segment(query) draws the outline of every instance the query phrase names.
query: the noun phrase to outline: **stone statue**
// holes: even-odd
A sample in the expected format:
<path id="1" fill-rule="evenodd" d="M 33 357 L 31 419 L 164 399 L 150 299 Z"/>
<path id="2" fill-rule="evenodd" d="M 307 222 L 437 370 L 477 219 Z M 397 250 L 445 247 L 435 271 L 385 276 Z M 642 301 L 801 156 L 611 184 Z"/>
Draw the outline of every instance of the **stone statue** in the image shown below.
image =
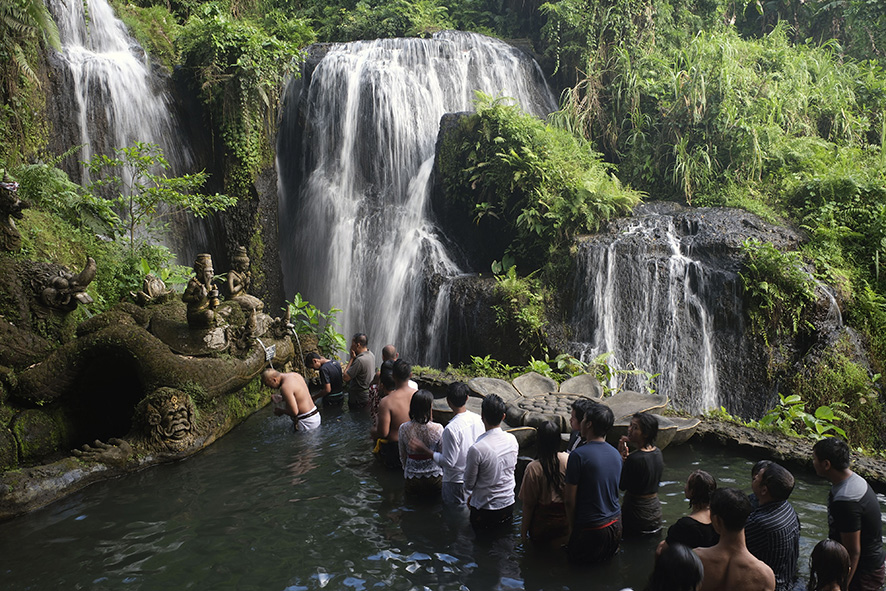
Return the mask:
<path id="1" fill-rule="evenodd" d="M 93 299 L 86 293 L 86 289 L 96 275 L 97 265 L 93 258 L 87 257 L 86 267 L 80 273 L 76 275 L 65 268 L 45 263 L 36 264 L 31 282 L 40 303 L 47 307 L 65 312 L 71 312 L 77 307 L 78 303 L 87 304 L 93 303 Z"/>
<path id="2" fill-rule="evenodd" d="M 210 328 L 214 326 L 216 317 L 215 310 L 219 303 L 219 295 L 218 290 L 213 284 L 214 271 L 210 254 L 198 254 L 194 264 L 194 270 L 195 276 L 190 279 L 181 299 L 187 304 L 187 315 L 188 325 L 193 328 Z"/>
<path id="3" fill-rule="evenodd" d="M 152 303 L 161 303 L 166 301 L 168 296 L 171 292 L 167 288 L 164 282 L 158 277 L 151 273 L 144 277 L 142 290 L 135 292 L 130 292 L 130 294 L 140 306 L 145 306 Z"/>
<path id="4" fill-rule="evenodd" d="M 194 444 L 197 434 L 194 405 L 187 394 L 174 388 L 161 387 L 143 399 L 138 405 L 135 412 L 135 427 L 139 432 L 135 435 L 149 449 L 156 452 L 179 452 L 187 449 Z"/>
<path id="5" fill-rule="evenodd" d="M 227 281 L 227 286 L 230 299 L 237 302 L 247 313 L 252 310 L 262 311 L 263 307 L 263 302 L 259 299 L 247 293 L 251 283 L 251 278 L 250 261 L 245 247 L 238 246 L 233 259 L 233 269 L 229 270 Z"/>
<path id="6" fill-rule="evenodd" d="M 0 250 L 11 252 L 17 252 L 21 247 L 21 236 L 12 218 L 23 219 L 22 210 L 30 206 L 27 202 L 20 200 L 17 195 L 19 184 L 12 179 L 6 172 L 0 185 Z"/>

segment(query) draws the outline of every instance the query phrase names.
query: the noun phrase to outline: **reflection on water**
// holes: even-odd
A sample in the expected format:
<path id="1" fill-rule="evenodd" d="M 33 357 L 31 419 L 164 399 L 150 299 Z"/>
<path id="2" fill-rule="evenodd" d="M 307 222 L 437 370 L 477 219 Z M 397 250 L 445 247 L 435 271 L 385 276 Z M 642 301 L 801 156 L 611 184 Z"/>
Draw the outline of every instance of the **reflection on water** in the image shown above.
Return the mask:
<path id="1" fill-rule="evenodd" d="M 642 588 L 652 564 L 653 551 L 660 538 L 628 540 L 612 564 L 582 571 L 568 566 L 560 555 L 543 555 L 523 546 L 518 537 L 519 521 L 515 520 L 512 537 L 490 541 L 475 540 L 465 511 L 403 499 L 402 478 L 375 465 L 369 452 L 368 418 L 333 409 L 324 415 L 321 430 L 294 435 L 288 417 L 275 417 L 265 408 L 200 455 L 178 464 L 161 466 L 114 481 L 95 485 L 46 509 L 0 525 L 0 586 L 5 589 L 178 589 L 299 590 L 336 589 L 555 590 Z M 749 492 L 751 460 L 685 446 L 665 450 L 666 467 L 661 492 L 664 516 L 669 524 L 688 511 L 682 485 L 688 473 L 700 466 L 714 474 L 722 485 L 734 485 Z M 792 500 L 802 521 L 801 573 L 808 573 L 808 557 L 815 543 L 826 536 L 826 483 L 810 474 L 799 474 Z"/>

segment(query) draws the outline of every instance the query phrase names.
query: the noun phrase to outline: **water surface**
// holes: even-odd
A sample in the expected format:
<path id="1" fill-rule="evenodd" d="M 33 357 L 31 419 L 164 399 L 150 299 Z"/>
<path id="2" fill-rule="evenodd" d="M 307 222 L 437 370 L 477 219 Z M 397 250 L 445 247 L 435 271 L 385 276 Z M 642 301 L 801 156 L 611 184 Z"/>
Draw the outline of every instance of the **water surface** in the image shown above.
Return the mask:
<path id="1" fill-rule="evenodd" d="M 7 589 L 134 589 L 229 589 L 248 590 L 381 589 L 488 590 L 492 589 L 609 590 L 643 586 L 652 563 L 652 551 L 660 538 L 626 541 L 615 561 L 595 569 L 572 569 L 558 556 L 542 555 L 520 544 L 516 521 L 512 536 L 491 543 L 475 541 L 465 512 L 442 507 L 439 503 L 416 504 L 403 499 L 401 477 L 376 465 L 369 454 L 368 417 L 337 411 L 324 413 L 322 429 L 310 434 L 292 434 L 286 417 L 274 417 L 267 407 L 202 453 L 184 462 L 156 467 L 123 478 L 94 485 L 50 507 L 0 525 L 0 587 Z M 750 459 L 686 445 L 665 450 L 666 467 L 661 491 L 665 518 L 670 524 L 688 510 L 682 493 L 685 476 L 698 466 L 708 470 L 724 485 L 750 490 Z M 798 482 L 792 500 L 802 520 L 801 570 L 808 573 L 808 556 L 815 543 L 826 536 L 826 483 L 810 474 L 797 474 Z"/>

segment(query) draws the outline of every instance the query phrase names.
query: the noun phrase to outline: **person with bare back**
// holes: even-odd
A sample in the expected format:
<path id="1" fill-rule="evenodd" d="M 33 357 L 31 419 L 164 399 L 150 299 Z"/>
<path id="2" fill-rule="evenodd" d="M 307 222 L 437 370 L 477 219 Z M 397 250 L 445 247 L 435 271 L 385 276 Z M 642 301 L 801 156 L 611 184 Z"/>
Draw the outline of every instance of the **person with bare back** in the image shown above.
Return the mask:
<path id="1" fill-rule="evenodd" d="M 713 546 L 694 550 L 702 561 L 704 573 L 701 591 L 774 591 L 776 582 L 772 569 L 749 552 L 746 546 L 744 528 L 752 509 L 751 503 L 743 492 L 734 488 L 725 488 L 714 491 L 710 506 L 710 517 L 715 530 L 720 536 L 719 542 Z"/>
<path id="2" fill-rule="evenodd" d="M 417 390 L 409 385 L 412 373 L 411 366 L 406 361 L 398 359 L 394 364 L 392 375 L 396 388 L 379 402 L 378 412 L 370 432 L 371 437 L 377 441 L 374 452 L 378 454 L 386 466 L 393 469 L 403 469 L 400 463 L 398 439 L 400 425 L 409 421 L 409 412 L 412 396 Z"/>
<path id="3" fill-rule="evenodd" d="M 274 395 L 274 401 L 280 404 L 274 408 L 275 415 L 287 414 L 292 420 L 296 431 L 309 431 L 320 427 L 321 421 L 320 415 L 304 379 L 300 374 L 293 372 L 282 373 L 272 368 L 266 368 L 261 375 L 262 383 L 267 387 L 279 389 L 280 393 Z"/>

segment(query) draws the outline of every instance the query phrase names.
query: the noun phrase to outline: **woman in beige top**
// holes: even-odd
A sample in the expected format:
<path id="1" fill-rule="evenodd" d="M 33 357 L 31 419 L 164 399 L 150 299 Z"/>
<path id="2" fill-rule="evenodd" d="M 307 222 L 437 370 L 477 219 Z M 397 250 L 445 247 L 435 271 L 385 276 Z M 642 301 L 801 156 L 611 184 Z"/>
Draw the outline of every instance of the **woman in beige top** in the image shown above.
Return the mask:
<path id="1" fill-rule="evenodd" d="M 568 525 L 563 498 L 563 492 L 568 454 L 564 452 L 559 452 L 562 441 L 559 428 L 552 421 L 547 421 L 538 428 L 538 459 L 531 462 L 525 470 L 519 495 L 522 502 L 522 512 L 521 535 L 524 540 L 529 537 L 535 544 L 552 547 L 562 546 L 568 539 Z"/>

